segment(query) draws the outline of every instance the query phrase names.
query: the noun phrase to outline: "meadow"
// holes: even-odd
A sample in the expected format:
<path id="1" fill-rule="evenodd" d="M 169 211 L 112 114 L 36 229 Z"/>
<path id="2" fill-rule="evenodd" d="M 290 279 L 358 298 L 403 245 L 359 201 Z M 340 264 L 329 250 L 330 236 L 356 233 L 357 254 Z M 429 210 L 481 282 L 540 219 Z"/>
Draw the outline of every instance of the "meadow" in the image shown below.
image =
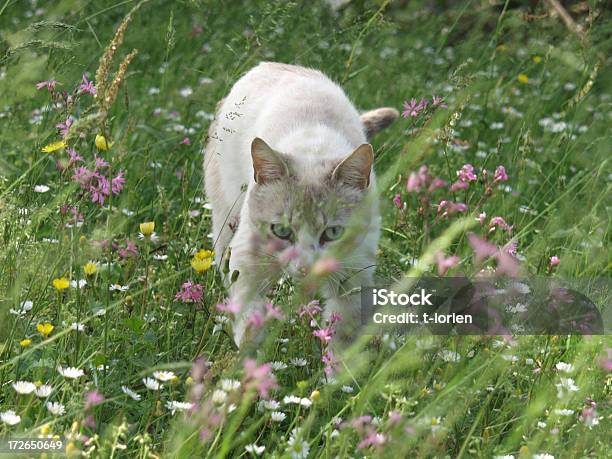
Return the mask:
<path id="1" fill-rule="evenodd" d="M 226 267 L 213 264 L 210 211 L 203 189 L 202 150 L 217 104 L 241 75 L 262 60 L 295 63 L 320 69 L 340 84 L 360 110 L 391 105 L 402 112 L 402 118 L 372 140 L 383 221 L 377 268 L 379 278 L 398 283 L 421 276 L 487 273 L 588 280 L 610 276 L 610 125 L 612 121 L 610 12 L 602 1 L 565 3 L 575 23 L 569 25 L 544 2 L 351 1 L 334 11 L 326 2 L 244 1 L 3 1 L 0 7 L 0 436 L 64 437 L 69 457 L 131 458 L 254 457 L 472 457 L 539 458 L 610 457 L 612 342 L 609 336 L 362 336 L 345 352 L 335 352 L 329 342 L 333 325 L 322 322 L 316 297 L 302 298 L 289 280 L 274 288 L 268 314 L 254 322 L 266 330 L 264 343 L 237 349 L 231 337 L 231 309 L 220 275 Z M 604 317 L 609 317 L 609 290 L 591 292 Z M 323 277 L 334 270 L 327 263 L 316 274 Z"/>

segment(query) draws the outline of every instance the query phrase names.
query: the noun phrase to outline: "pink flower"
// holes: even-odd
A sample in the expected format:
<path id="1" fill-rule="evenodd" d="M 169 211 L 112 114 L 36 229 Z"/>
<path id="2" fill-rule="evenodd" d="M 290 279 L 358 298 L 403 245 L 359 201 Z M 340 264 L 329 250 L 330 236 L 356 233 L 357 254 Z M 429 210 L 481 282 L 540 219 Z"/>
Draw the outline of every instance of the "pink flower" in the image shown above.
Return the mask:
<path id="1" fill-rule="evenodd" d="M 468 163 L 468 164 L 463 165 L 463 167 L 458 171 L 457 172 L 457 177 L 458 175 L 460 181 L 466 182 L 475 181 L 477 180 L 477 176 L 474 172 L 474 169 L 472 165 Z"/>
<path id="2" fill-rule="evenodd" d="M 323 344 L 327 344 L 328 343 L 332 340 L 333 336 L 335 333 L 335 329 L 332 327 L 329 327 L 325 328 L 313 331 L 312 334 L 315 337 L 320 339 Z"/>
<path id="3" fill-rule="evenodd" d="M 370 426 L 366 434 L 362 440 L 357 444 L 357 449 L 362 449 L 371 446 L 378 448 L 383 446 L 386 440 L 385 435 L 377 432 L 374 428 Z"/>
<path id="4" fill-rule="evenodd" d="M 516 256 L 518 244 L 516 240 L 512 239 L 514 240 L 509 241 L 502 249 L 504 251 L 514 256 Z"/>
<path id="5" fill-rule="evenodd" d="M 72 164 L 78 161 L 83 161 L 83 157 L 78 154 L 73 148 L 68 148 L 67 150 L 70 160 L 69 159 L 70 164 Z"/>
<path id="6" fill-rule="evenodd" d="M 112 193 L 116 195 L 120 193 L 122 191 L 125 181 L 124 174 L 121 170 L 118 175 L 116 177 L 112 179 L 111 184 Z"/>
<path id="7" fill-rule="evenodd" d="M 396 194 L 394 198 L 393 197 L 393 202 L 397 208 L 401 208 L 402 207 L 401 196 L 400 194 Z"/>
<path id="8" fill-rule="evenodd" d="M 416 173 L 412 172 L 409 176 L 407 180 L 406 189 L 409 192 L 418 192 L 420 191 L 423 184 L 422 183 L 421 179 Z"/>
<path id="9" fill-rule="evenodd" d="M 438 106 L 442 108 L 447 108 L 447 104 L 443 104 L 443 97 L 441 97 L 433 95 L 432 98 L 431 105 L 435 107 Z"/>
<path id="10" fill-rule="evenodd" d="M 74 118 L 72 116 L 68 116 L 65 121 L 62 122 L 57 124 L 56 126 L 59 130 L 60 134 L 65 138 L 67 135 L 70 127 L 73 123 L 74 122 Z"/>
<path id="11" fill-rule="evenodd" d="M 122 258 L 127 258 L 131 256 L 135 258 L 137 258 L 139 254 L 138 249 L 135 243 L 131 241 L 126 239 L 125 242 L 125 247 L 118 250 L 119 256 Z"/>
<path id="12" fill-rule="evenodd" d="M 509 180 L 507 179 L 509 178 L 503 165 L 499 165 L 496 169 L 494 175 L 494 183 L 501 182 Z"/>
<path id="13" fill-rule="evenodd" d="M 266 320 L 275 319 L 279 320 L 283 320 L 284 318 L 281 308 L 275 306 L 271 303 L 267 303 L 266 306 Z"/>
<path id="14" fill-rule="evenodd" d="M 339 269 L 339 264 L 337 260 L 331 256 L 327 256 L 318 259 L 313 265 L 311 271 L 313 275 L 318 276 L 322 276 L 330 274 L 335 272 Z"/>
<path id="15" fill-rule="evenodd" d="M 301 318 L 305 316 L 309 317 L 310 319 L 314 319 L 315 316 L 322 311 L 319 300 L 312 300 L 307 305 L 303 305 L 299 308 L 298 313 L 299 317 Z"/>
<path id="16" fill-rule="evenodd" d="M 322 356 L 322 362 L 325 366 L 324 367 L 324 371 L 327 376 L 329 376 L 336 370 L 339 363 L 336 359 L 332 351 L 328 349 Z"/>
<path id="17" fill-rule="evenodd" d="M 177 292 L 175 296 L 175 300 L 180 301 L 187 303 L 192 302 L 197 302 L 201 300 L 203 296 L 203 286 L 199 284 L 195 284 L 189 281 L 182 284 L 181 289 Z"/>
<path id="18" fill-rule="evenodd" d="M 480 238 L 473 233 L 468 233 L 468 240 L 474 251 L 476 263 L 478 263 L 485 259 L 493 256 L 497 254 L 498 249 L 495 245 L 488 242 Z"/>
<path id="19" fill-rule="evenodd" d="M 191 146 L 191 142 L 189 138 L 189 137 L 185 137 L 180 143 L 180 144 L 189 146 L 190 144 Z"/>
<path id="20" fill-rule="evenodd" d="M 449 269 L 455 266 L 459 263 L 460 259 L 458 256 L 454 256 L 446 257 L 444 255 L 440 250 L 435 254 L 434 259 L 438 268 L 438 274 L 443 277 Z"/>
<path id="21" fill-rule="evenodd" d="M 550 266 L 552 267 L 556 266 L 560 264 L 561 260 L 555 255 L 550 258 Z"/>
<path id="22" fill-rule="evenodd" d="M 454 183 L 453 183 L 449 189 L 450 193 L 454 193 L 460 190 L 465 190 L 469 188 L 469 182 L 459 180 Z"/>
<path id="23" fill-rule="evenodd" d="M 37 82 L 36 86 L 36 90 L 40 90 L 46 87 L 49 92 L 52 92 L 55 88 L 58 83 L 56 80 L 49 80 L 45 81 Z"/>
<path id="24" fill-rule="evenodd" d="M 467 211 L 467 206 L 463 203 L 456 203 L 452 201 L 442 200 L 438 205 L 438 214 L 441 214 L 443 216 L 447 216 L 454 213 L 462 213 Z"/>
<path id="25" fill-rule="evenodd" d="M 486 220 L 487 216 L 486 212 L 481 212 L 483 213 L 480 213 L 477 219 L 480 223 L 481 225 L 484 224 L 485 220 Z"/>
<path id="26" fill-rule="evenodd" d="M 423 98 L 417 103 L 416 99 L 412 98 L 410 102 L 405 101 L 403 104 L 404 110 L 401 115 L 406 118 L 411 117 L 417 117 L 421 111 L 425 110 L 427 103 Z"/>
<path id="27" fill-rule="evenodd" d="M 333 312 L 330 316 L 328 320 L 329 324 L 334 324 L 334 323 L 342 321 L 342 319 L 343 319 L 341 315 L 335 312 Z"/>
<path id="28" fill-rule="evenodd" d="M 109 164 L 104 158 L 96 156 L 95 159 L 95 168 L 96 170 L 101 168 L 108 167 L 109 165 Z"/>
<path id="29" fill-rule="evenodd" d="M 229 314 L 235 315 L 239 313 L 241 309 L 241 305 L 234 299 L 233 298 L 229 298 L 225 303 L 221 303 L 216 305 L 216 309 L 219 311 L 228 313 Z"/>
<path id="30" fill-rule="evenodd" d="M 269 363 L 258 366 L 255 360 L 248 358 L 242 363 L 245 370 L 245 375 L 244 384 L 247 389 L 253 388 L 256 389 L 260 397 L 265 398 L 269 398 L 269 391 L 278 388 L 275 375 L 271 371 L 272 367 Z"/>
<path id="31" fill-rule="evenodd" d="M 436 189 L 443 188 L 447 186 L 447 182 L 442 179 L 438 177 L 435 177 L 432 181 L 428 189 L 429 192 L 435 191 Z"/>
<path id="32" fill-rule="evenodd" d="M 497 216 L 492 218 L 489 224 L 489 231 L 491 232 L 495 230 L 497 226 L 498 227 L 502 228 L 510 234 L 512 233 L 512 226 L 508 225 L 505 220 L 501 217 Z"/>
<path id="33" fill-rule="evenodd" d="M 86 402 L 84 409 L 86 411 L 95 406 L 100 404 L 104 402 L 105 398 L 103 395 L 98 392 L 94 390 L 84 393 Z"/>
<path id="34" fill-rule="evenodd" d="M 79 89 L 82 93 L 88 93 L 95 97 L 96 94 L 96 89 L 94 85 L 93 86 L 93 82 L 88 80 L 86 75 L 84 73 L 82 76 L 83 83 L 80 84 Z"/>
<path id="35" fill-rule="evenodd" d="M 251 328 L 256 330 L 260 328 L 264 325 L 265 321 L 265 318 L 262 312 L 258 310 L 256 310 L 252 312 L 248 318 L 247 323 L 247 327 L 251 327 Z"/>

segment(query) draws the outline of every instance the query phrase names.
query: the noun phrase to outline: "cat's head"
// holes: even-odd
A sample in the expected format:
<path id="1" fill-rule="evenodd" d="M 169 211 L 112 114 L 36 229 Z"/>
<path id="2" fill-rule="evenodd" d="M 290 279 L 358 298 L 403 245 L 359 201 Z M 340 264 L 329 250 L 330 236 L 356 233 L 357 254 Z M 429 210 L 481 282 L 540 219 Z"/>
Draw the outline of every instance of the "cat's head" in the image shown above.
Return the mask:
<path id="1" fill-rule="evenodd" d="M 249 194 L 249 209 L 250 219 L 256 229 L 255 244 L 261 256 L 273 258 L 292 275 L 306 274 L 318 258 L 326 251 L 344 246 L 344 251 L 351 251 L 351 244 L 358 244 L 360 238 L 370 225 L 371 213 L 366 211 L 356 214 L 356 210 L 364 207 L 359 205 L 368 197 L 373 160 L 372 146 L 364 143 L 340 160 L 321 157 L 303 159 L 289 156 L 274 150 L 261 139 L 255 138 L 251 147 L 255 185 Z"/>

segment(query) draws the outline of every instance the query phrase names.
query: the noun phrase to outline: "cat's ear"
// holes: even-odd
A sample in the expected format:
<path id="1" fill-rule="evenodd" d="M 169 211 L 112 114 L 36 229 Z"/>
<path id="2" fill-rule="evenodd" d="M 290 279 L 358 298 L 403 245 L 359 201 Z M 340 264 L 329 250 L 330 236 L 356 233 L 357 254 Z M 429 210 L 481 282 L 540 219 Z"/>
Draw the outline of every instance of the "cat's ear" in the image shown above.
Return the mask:
<path id="1" fill-rule="evenodd" d="M 251 147 L 251 151 L 254 173 L 254 178 L 256 183 L 261 185 L 275 181 L 289 174 L 287 165 L 279 153 L 275 151 L 261 139 L 257 137 L 252 142 Z"/>
<path id="2" fill-rule="evenodd" d="M 356 149 L 335 168 L 332 174 L 332 180 L 340 181 L 349 186 L 363 190 L 369 185 L 371 172 L 374 156 L 371 144 L 362 144 Z"/>

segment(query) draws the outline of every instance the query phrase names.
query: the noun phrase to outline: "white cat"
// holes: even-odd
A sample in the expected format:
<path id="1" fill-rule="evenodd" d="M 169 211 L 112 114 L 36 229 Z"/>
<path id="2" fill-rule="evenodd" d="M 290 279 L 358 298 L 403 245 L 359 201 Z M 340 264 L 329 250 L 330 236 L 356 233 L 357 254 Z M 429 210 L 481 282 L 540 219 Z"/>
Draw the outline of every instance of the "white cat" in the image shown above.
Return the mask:
<path id="1" fill-rule="evenodd" d="M 361 285 L 371 285 L 380 226 L 374 174 L 372 170 L 373 150 L 366 138 L 393 122 L 399 116 L 396 109 L 382 108 L 360 115 L 341 88 L 319 71 L 298 66 L 275 63 L 261 63 L 236 82 L 228 96 L 219 103 L 215 121 L 211 126 L 204 161 L 206 194 L 212 206 L 213 232 L 217 264 L 222 267 L 228 253 L 230 272 L 239 271 L 238 279 L 232 284 L 226 279 L 232 299 L 242 307 L 234 322 L 234 338 L 238 346 L 243 341 L 249 316 L 256 310 L 263 310 L 266 292 L 285 273 L 301 279 L 310 273 L 314 263 L 324 254 L 334 254 L 333 272 L 320 288 L 325 300 L 325 314 L 340 313 L 347 328 L 358 321 L 360 296 L 353 290 Z"/>

